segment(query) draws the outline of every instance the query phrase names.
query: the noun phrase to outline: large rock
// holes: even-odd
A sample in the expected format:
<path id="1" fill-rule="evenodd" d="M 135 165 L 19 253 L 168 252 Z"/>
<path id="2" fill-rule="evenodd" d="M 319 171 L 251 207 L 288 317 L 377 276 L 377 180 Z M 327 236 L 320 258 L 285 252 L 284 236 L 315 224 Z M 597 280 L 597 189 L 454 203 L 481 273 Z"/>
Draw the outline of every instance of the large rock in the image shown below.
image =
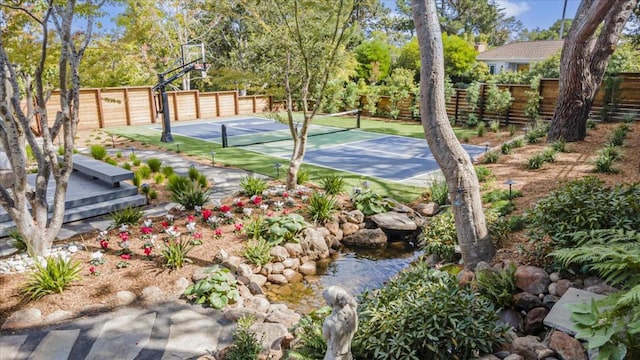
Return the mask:
<path id="1" fill-rule="evenodd" d="M 364 222 L 365 216 L 360 210 L 354 210 L 350 211 L 345 214 L 346 221 L 355 224 L 359 224 L 363 222 Z"/>
<path id="2" fill-rule="evenodd" d="M 538 340 L 538 338 L 534 336 L 528 336 L 524 337 L 519 337 L 513 340 L 511 352 L 522 356 L 526 360 L 535 360 L 544 359 L 553 355 L 553 350 L 550 349 Z"/>
<path id="3" fill-rule="evenodd" d="M 288 258 L 289 258 L 289 253 L 287 249 L 285 247 L 281 246 L 275 246 L 271 249 L 270 254 L 272 257 L 272 261 L 279 262 L 283 261 Z"/>
<path id="4" fill-rule="evenodd" d="M 517 310 L 509 309 L 502 309 L 499 313 L 500 318 L 498 321 L 502 323 L 510 325 L 514 330 L 518 331 L 522 331 L 522 318 Z"/>
<path id="5" fill-rule="evenodd" d="M 379 228 L 374 229 L 362 229 L 351 235 L 343 237 L 343 244 L 349 246 L 372 247 L 379 247 L 387 245 L 387 237 L 383 230 Z"/>
<path id="6" fill-rule="evenodd" d="M 573 286 L 573 284 L 570 280 L 566 279 L 562 279 L 557 282 L 556 290 L 557 292 L 557 296 L 562 297 L 566 292 L 569 288 Z"/>
<path id="7" fill-rule="evenodd" d="M 323 259 L 329 257 L 329 248 L 326 243 L 323 236 L 320 232 L 310 228 L 306 228 L 303 238 L 300 243 L 302 247 L 303 252 L 305 256 L 312 260 L 316 260 Z"/>
<path id="8" fill-rule="evenodd" d="M 0 330 L 7 331 L 16 330 L 28 327 L 37 325 L 41 322 L 42 318 L 42 312 L 37 308 L 25 308 L 27 309 L 22 309 L 15 312 L 9 316 L 2 326 Z"/>
<path id="9" fill-rule="evenodd" d="M 439 210 L 439 206 L 438 204 L 434 202 L 429 202 L 431 203 L 422 203 L 417 206 L 416 209 L 420 214 L 431 217 L 437 214 Z"/>
<path id="10" fill-rule="evenodd" d="M 283 285 L 288 283 L 288 282 L 285 276 L 281 274 L 272 274 L 267 277 L 267 278 L 270 283 L 278 285 Z"/>
<path id="11" fill-rule="evenodd" d="M 301 265 L 298 270 L 304 275 L 312 275 L 316 274 L 317 270 L 317 267 L 316 262 L 312 261 L 308 261 Z"/>
<path id="12" fill-rule="evenodd" d="M 280 340 L 288 333 L 287 329 L 284 325 L 277 323 L 255 323 L 248 329 L 255 334 L 257 339 L 259 339 L 262 345 L 264 350 L 268 350 L 273 347 L 277 347 L 279 345 L 274 343 Z"/>
<path id="13" fill-rule="evenodd" d="M 582 360 L 588 360 L 584 349 L 582 345 L 579 341 L 567 334 L 560 331 L 554 331 L 549 338 L 549 347 L 557 353 L 561 359 Z"/>
<path id="14" fill-rule="evenodd" d="M 265 322 L 272 323 L 278 323 L 283 325 L 288 328 L 289 328 L 299 322 L 301 318 L 301 316 L 293 311 L 288 309 L 284 310 L 278 310 L 280 309 L 274 311 L 270 311 L 265 318 Z"/>
<path id="15" fill-rule="evenodd" d="M 303 252 L 303 249 L 300 243 L 286 243 L 284 246 L 287 250 L 291 258 L 296 258 L 302 256 Z"/>
<path id="16" fill-rule="evenodd" d="M 543 304 L 542 300 L 537 296 L 531 294 L 527 292 L 522 292 L 517 294 L 513 295 L 513 300 L 516 307 L 525 311 L 528 311 L 536 307 L 542 306 Z"/>
<path id="17" fill-rule="evenodd" d="M 536 334 L 544 329 L 544 325 L 543 322 L 549 311 L 546 307 L 537 307 L 530 310 L 526 315 L 524 319 L 524 329 L 523 329 L 526 334 Z"/>
<path id="18" fill-rule="evenodd" d="M 371 216 L 371 220 L 379 227 L 384 230 L 399 231 L 413 231 L 417 229 L 416 223 L 404 213 L 392 212 L 387 212 L 376 214 Z"/>
<path id="19" fill-rule="evenodd" d="M 359 230 L 360 230 L 360 226 L 357 224 L 347 222 L 340 225 L 343 232 L 343 238 L 349 235 L 351 235 L 355 233 Z"/>
<path id="20" fill-rule="evenodd" d="M 515 278 L 515 286 L 524 291 L 535 295 L 546 292 L 550 283 L 549 274 L 543 269 L 533 266 L 519 266 L 516 271 Z"/>

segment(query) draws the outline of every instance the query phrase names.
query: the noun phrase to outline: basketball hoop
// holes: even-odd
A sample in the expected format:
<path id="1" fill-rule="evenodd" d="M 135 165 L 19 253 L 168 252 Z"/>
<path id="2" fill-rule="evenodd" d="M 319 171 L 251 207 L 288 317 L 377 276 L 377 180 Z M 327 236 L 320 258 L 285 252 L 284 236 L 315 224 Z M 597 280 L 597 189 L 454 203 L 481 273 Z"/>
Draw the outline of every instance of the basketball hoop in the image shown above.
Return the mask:
<path id="1" fill-rule="evenodd" d="M 200 71 L 202 75 L 203 78 L 205 78 L 207 74 L 208 69 L 211 67 L 211 64 L 201 63 L 195 63 L 194 66 L 193 70 L 196 71 Z"/>

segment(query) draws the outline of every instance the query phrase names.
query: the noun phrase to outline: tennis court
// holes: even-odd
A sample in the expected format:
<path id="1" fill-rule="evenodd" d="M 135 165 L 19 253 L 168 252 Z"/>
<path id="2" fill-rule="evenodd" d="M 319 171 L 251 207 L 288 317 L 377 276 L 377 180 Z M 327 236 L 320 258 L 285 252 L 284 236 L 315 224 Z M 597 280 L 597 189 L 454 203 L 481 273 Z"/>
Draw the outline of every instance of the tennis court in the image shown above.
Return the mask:
<path id="1" fill-rule="evenodd" d="M 427 177 L 440 169 L 424 139 L 413 138 L 362 131 L 349 126 L 348 120 L 345 129 L 313 124 L 310 129 L 307 150 L 304 159 L 305 163 L 363 175 L 401 182 L 408 182 L 412 179 Z M 188 124 L 172 125 L 173 134 L 204 140 L 222 144 L 222 125 L 225 125 L 229 146 L 241 146 L 246 150 L 287 159 L 291 157 L 292 143 L 289 126 L 266 118 L 248 117 L 240 119 L 200 122 Z M 462 145 L 472 158 L 485 153 L 485 147 L 464 144 Z M 161 130 L 155 126 L 154 130 Z"/>

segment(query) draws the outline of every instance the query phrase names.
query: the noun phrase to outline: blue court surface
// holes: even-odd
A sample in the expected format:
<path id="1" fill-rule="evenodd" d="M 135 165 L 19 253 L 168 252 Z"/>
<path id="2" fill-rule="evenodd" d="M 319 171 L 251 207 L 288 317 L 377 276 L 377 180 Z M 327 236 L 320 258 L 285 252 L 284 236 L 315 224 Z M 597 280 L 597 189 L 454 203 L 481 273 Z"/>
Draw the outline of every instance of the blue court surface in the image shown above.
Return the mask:
<path id="1" fill-rule="evenodd" d="M 304 163 L 400 182 L 427 175 L 440 169 L 424 138 L 420 139 L 355 130 L 350 130 L 337 133 L 310 136 L 308 140 L 308 149 L 304 158 Z M 208 121 L 172 126 L 172 134 L 195 138 L 212 142 L 221 143 L 221 125 L 226 124 L 229 143 L 233 144 L 238 139 L 251 140 L 255 145 L 242 146 L 243 149 L 287 159 L 291 156 L 292 143 L 290 139 L 271 142 L 290 132 L 288 126 L 269 119 L 251 117 L 242 119 L 218 121 Z M 462 144 L 472 159 L 485 152 L 485 147 Z M 160 130 L 157 126 L 153 130 Z M 311 125 L 317 129 L 317 125 Z"/>

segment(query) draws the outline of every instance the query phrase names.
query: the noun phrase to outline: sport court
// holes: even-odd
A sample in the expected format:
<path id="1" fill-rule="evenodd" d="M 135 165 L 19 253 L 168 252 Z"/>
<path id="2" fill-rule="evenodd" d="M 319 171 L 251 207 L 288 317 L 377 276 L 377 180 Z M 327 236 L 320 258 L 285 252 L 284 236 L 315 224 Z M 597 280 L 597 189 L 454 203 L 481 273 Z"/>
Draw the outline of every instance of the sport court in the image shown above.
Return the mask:
<path id="1" fill-rule="evenodd" d="M 304 159 L 305 163 L 343 171 L 421 186 L 439 173 L 439 167 L 425 140 L 414 138 L 369 132 L 356 129 L 356 119 L 347 118 L 343 128 L 312 124 L 309 131 L 307 150 Z M 242 146 L 242 149 L 290 160 L 293 143 L 288 125 L 266 118 L 246 117 L 232 120 L 200 121 L 196 123 L 172 125 L 172 134 L 222 144 L 223 124 L 226 129 L 228 147 Z M 472 159 L 485 152 L 485 147 L 462 144 L 463 148 L 468 152 Z M 162 130 L 156 126 L 154 130 Z"/>

